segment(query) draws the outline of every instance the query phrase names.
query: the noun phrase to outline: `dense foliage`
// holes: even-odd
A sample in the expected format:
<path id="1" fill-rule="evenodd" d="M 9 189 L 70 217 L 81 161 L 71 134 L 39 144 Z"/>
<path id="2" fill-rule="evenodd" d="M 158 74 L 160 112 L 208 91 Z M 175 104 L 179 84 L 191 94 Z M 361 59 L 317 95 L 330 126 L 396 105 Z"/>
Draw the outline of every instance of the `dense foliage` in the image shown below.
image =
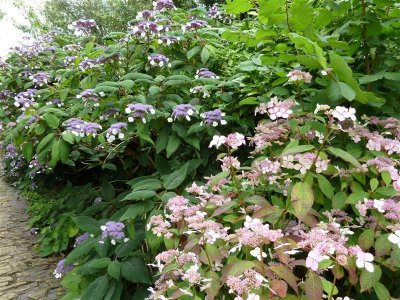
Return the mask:
<path id="1" fill-rule="evenodd" d="M 400 144 L 397 98 L 399 94 L 398 79 L 400 9 L 394 1 L 336 1 L 232 0 L 223 7 L 177 9 L 170 0 L 158 0 L 152 8 L 138 13 L 127 32 L 110 32 L 99 39 L 97 22 L 81 19 L 73 22 L 70 32 L 51 31 L 14 49 L 5 61 L 0 61 L 0 90 L 4 172 L 30 202 L 32 233 L 39 233 L 39 253 L 44 256 L 59 253 L 66 254 L 55 269 L 55 277 L 62 277 L 67 291 L 64 299 L 293 299 L 388 299 L 399 296 L 400 290 L 395 284 L 400 269 L 400 176 L 397 168 Z"/>

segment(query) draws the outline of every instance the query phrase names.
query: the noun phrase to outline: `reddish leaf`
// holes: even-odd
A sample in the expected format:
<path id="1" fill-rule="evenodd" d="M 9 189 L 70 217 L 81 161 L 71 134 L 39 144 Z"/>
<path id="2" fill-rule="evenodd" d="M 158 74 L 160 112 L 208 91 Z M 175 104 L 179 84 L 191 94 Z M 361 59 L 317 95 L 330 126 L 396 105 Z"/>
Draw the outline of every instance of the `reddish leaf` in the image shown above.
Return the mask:
<path id="1" fill-rule="evenodd" d="M 275 279 L 271 281 L 270 290 L 270 296 L 272 297 L 276 295 L 282 298 L 286 297 L 288 286 L 286 282 L 282 280 L 277 280 Z"/>
<path id="2" fill-rule="evenodd" d="M 307 299 L 312 300 L 318 300 L 322 299 L 323 293 L 323 288 L 321 280 L 319 276 L 313 272 L 310 271 L 307 279 L 304 284 L 305 294 L 306 292 L 307 298 Z"/>
<path id="3" fill-rule="evenodd" d="M 274 265 L 276 266 L 271 266 L 270 269 L 280 278 L 284 280 L 292 287 L 294 291 L 298 294 L 298 288 L 297 283 L 298 279 L 292 272 L 289 268 L 283 265 Z"/>

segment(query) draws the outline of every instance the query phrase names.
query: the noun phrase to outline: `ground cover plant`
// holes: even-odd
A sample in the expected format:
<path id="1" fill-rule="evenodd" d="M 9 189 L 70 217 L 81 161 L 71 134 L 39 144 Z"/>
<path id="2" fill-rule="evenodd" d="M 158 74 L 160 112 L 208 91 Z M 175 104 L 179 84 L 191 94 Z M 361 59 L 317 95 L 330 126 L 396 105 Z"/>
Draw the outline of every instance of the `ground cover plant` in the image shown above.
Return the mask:
<path id="1" fill-rule="evenodd" d="M 95 20 L 81 19 L 72 23 L 70 31 L 52 31 L 39 35 L 14 51 L 0 64 L 3 171 L 28 199 L 33 234 L 39 234 L 38 252 L 44 256 L 60 252 L 64 257 L 56 267 L 55 276 L 61 278 L 66 289 L 65 299 L 385 299 L 398 298 L 400 291 L 395 283 L 399 276 L 400 256 L 400 177 L 397 166 L 400 149 L 398 111 L 398 33 L 400 9 L 394 1 L 261 1 L 233 0 L 222 6 L 201 7 L 190 10 L 177 9 L 172 1 L 160 0 L 153 3 L 153 8 L 138 13 L 127 32 L 112 32 L 99 38 Z"/>

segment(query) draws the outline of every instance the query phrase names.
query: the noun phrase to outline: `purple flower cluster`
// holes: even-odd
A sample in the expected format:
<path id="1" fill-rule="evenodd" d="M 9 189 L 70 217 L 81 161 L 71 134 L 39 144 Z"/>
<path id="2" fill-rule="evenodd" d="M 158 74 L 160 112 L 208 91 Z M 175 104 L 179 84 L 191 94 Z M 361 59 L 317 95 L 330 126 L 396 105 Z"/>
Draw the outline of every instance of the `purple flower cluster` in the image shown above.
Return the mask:
<path id="1" fill-rule="evenodd" d="M 161 54 L 150 54 L 148 57 L 148 58 L 150 65 L 154 66 L 163 67 L 168 66 L 166 67 L 171 67 L 171 64 L 169 63 L 169 59 L 165 56 Z"/>
<path id="2" fill-rule="evenodd" d="M 8 68 L 9 65 L 5 62 L 1 60 L 0 61 L 0 70 L 4 70 Z"/>
<path id="3" fill-rule="evenodd" d="M 63 259 L 59 261 L 56 268 L 53 273 L 54 274 L 56 278 L 61 278 L 63 274 L 65 274 L 69 272 L 73 269 L 73 266 L 71 265 L 65 265 L 65 259 Z"/>
<path id="4" fill-rule="evenodd" d="M 69 26 L 69 29 L 75 29 L 75 34 L 89 34 L 92 28 L 95 27 L 96 27 L 96 22 L 92 19 L 86 20 L 88 19 L 80 19 L 76 21 L 74 21 L 71 25 L 73 26 Z"/>
<path id="5" fill-rule="evenodd" d="M 190 118 L 193 114 L 194 113 L 194 109 L 192 105 L 190 104 L 179 104 L 174 108 L 170 118 L 168 118 L 168 122 L 171 122 L 177 119 L 178 118 L 184 118 L 189 121 L 192 119 Z"/>
<path id="6" fill-rule="evenodd" d="M 114 118 L 120 115 L 120 110 L 117 108 L 112 108 L 108 109 L 101 114 L 99 118 L 101 120 L 106 120 L 111 117 L 115 117 Z"/>
<path id="7" fill-rule="evenodd" d="M 101 226 L 102 234 L 102 242 L 109 237 L 112 239 L 111 242 L 114 246 L 115 244 L 115 239 L 120 240 L 125 238 L 125 233 L 124 235 L 123 229 L 125 226 L 124 224 L 120 222 L 108 221 L 105 225 Z"/>
<path id="8" fill-rule="evenodd" d="M 102 129 L 101 125 L 98 124 L 93 122 L 87 122 L 77 118 L 71 118 L 66 121 L 66 130 L 71 132 L 73 135 L 82 137 L 87 136 L 91 136 L 95 137 L 97 134 L 98 130 Z"/>
<path id="9" fill-rule="evenodd" d="M 158 39 L 158 43 L 164 45 L 169 46 L 180 41 L 180 37 L 172 36 L 163 36 Z"/>
<path id="10" fill-rule="evenodd" d="M 89 237 L 90 236 L 89 233 L 88 234 L 87 232 L 83 234 L 77 237 L 76 237 L 75 241 L 74 246 L 75 247 L 87 240 Z"/>
<path id="11" fill-rule="evenodd" d="M 218 20 L 225 23 L 230 23 L 235 17 L 236 16 L 232 14 L 230 15 L 224 14 L 220 7 L 215 4 L 208 10 L 208 16 L 213 19 Z"/>
<path id="12" fill-rule="evenodd" d="M 11 96 L 12 94 L 10 90 L 4 89 L 6 90 L 1 90 L 0 93 L 0 100 L 5 100 Z"/>
<path id="13" fill-rule="evenodd" d="M 182 27 L 182 29 L 183 31 L 188 30 L 195 30 L 208 26 L 208 23 L 206 21 L 200 20 L 196 20 L 188 22 Z"/>
<path id="14" fill-rule="evenodd" d="M 195 78 L 197 79 L 200 78 L 205 78 L 217 79 L 221 78 L 214 73 L 208 69 L 206 68 L 202 68 L 198 70 L 197 70 Z"/>
<path id="15" fill-rule="evenodd" d="M 144 19 L 149 20 L 154 16 L 154 12 L 150 10 L 145 10 L 138 12 L 138 13 L 136 18 L 139 19 Z"/>
<path id="16" fill-rule="evenodd" d="M 71 65 L 74 64 L 75 60 L 76 60 L 77 56 L 67 56 L 66 58 L 65 56 L 64 62 L 64 66 L 66 67 Z"/>
<path id="17" fill-rule="evenodd" d="M 206 124 L 212 124 L 212 126 L 216 127 L 218 124 L 219 122 L 221 125 L 225 125 L 227 124 L 226 120 L 223 119 L 225 115 L 220 109 L 216 109 L 214 110 L 205 112 L 199 115 L 203 120 L 201 123 L 201 125 Z"/>
<path id="18" fill-rule="evenodd" d="M 45 105 L 54 105 L 58 107 L 62 107 L 63 106 L 63 102 L 59 99 L 54 99 L 45 103 L 47 104 Z"/>
<path id="19" fill-rule="evenodd" d="M 94 59 L 86 58 L 80 62 L 78 66 L 78 68 L 82 71 L 94 68 L 101 64 L 100 60 L 98 59 Z"/>
<path id="20" fill-rule="evenodd" d="M 82 46 L 81 46 L 77 44 L 67 44 L 69 45 L 65 45 L 63 48 L 64 50 L 69 51 L 74 51 L 74 52 L 82 50 Z"/>
<path id="21" fill-rule="evenodd" d="M 206 98 L 210 97 L 210 93 L 209 92 L 204 86 L 194 86 L 194 87 L 190 89 L 190 92 L 195 94 L 200 93 L 198 94 L 202 94 L 202 98 Z"/>
<path id="22" fill-rule="evenodd" d="M 159 35 L 160 33 L 164 33 L 170 31 L 170 28 L 171 29 L 169 25 L 161 25 L 154 22 L 153 21 L 143 20 L 133 27 L 132 32 L 135 36 L 146 37 L 148 38 L 151 37 Z"/>
<path id="23" fill-rule="evenodd" d="M 37 92 L 37 90 L 35 89 L 28 89 L 27 91 L 19 93 L 14 99 L 15 99 L 14 105 L 17 107 L 21 107 L 23 111 L 24 110 L 36 104 L 34 97 Z"/>
<path id="24" fill-rule="evenodd" d="M 158 0 L 153 2 L 153 9 L 157 11 L 162 11 L 170 9 L 176 9 L 176 8 L 172 0 Z"/>
<path id="25" fill-rule="evenodd" d="M 91 101 L 95 102 L 94 105 L 95 106 L 99 106 L 98 99 L 99 101 L 99 97 L 104 95 L 104 93 L 102 93 L 99 95 L 93 91 L 95 90 L 93 89 L 86 89 L 86 90 L 77 95 L 76 98 L 81 99 L 87 104 L 87 101 Z"/>
<path id="26" fill-rule="evenodd" d="M 29 77 L 33 82 L 35 85 L 36 86 L 43 86 L 44 84 L 48 84 L 48 82 L 50 79 L 50 75 L 48 73 L 40 72 L 35 74 L 34 74 Z"/>
<path id="27" fill-rule="evenodd" d="M 127 123 L 119 122 L 120 123 L 115 123 L 111 125 L 107 131 L 106 135 L 107 141 L 111 143 L 112 142 L 116 139 L 116 137 L 117 135 L 119 139 L 123 139 L 125 135 L 124 134 L 122 131 L 123 131 L 123 129 L 127 128 Z"/>
<path id="28" fill-rule="evenodd" d="M 131 114 L 128 118 L 129 123 L 134 121 L 134 119 L 141 119 L 143 123 L 146 123 L 146 119 L 145 116 L 150 113 L 151 114 L 155 114 L 154 106 L 146 104 L 137 103 L 135 104 L 129 104 L 125 110 L 126 114 Z"/>

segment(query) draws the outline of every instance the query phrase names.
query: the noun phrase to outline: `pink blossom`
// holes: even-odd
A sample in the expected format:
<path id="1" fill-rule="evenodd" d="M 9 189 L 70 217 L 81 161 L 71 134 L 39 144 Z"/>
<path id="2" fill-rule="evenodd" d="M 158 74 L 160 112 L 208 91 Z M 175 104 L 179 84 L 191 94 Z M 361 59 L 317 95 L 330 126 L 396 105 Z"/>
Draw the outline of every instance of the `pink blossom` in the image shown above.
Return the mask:
<path id="1" fill-rule="evenodd" d="M 307 83 L 311 83 L 312 77 L 313 76 L 309 73 L 304 71 L 298 70 L 292 70 L 286 75 L 289 79 L 288 82 L 291 83 L 293 82 L 296 83 L 302 82 Z"/>

